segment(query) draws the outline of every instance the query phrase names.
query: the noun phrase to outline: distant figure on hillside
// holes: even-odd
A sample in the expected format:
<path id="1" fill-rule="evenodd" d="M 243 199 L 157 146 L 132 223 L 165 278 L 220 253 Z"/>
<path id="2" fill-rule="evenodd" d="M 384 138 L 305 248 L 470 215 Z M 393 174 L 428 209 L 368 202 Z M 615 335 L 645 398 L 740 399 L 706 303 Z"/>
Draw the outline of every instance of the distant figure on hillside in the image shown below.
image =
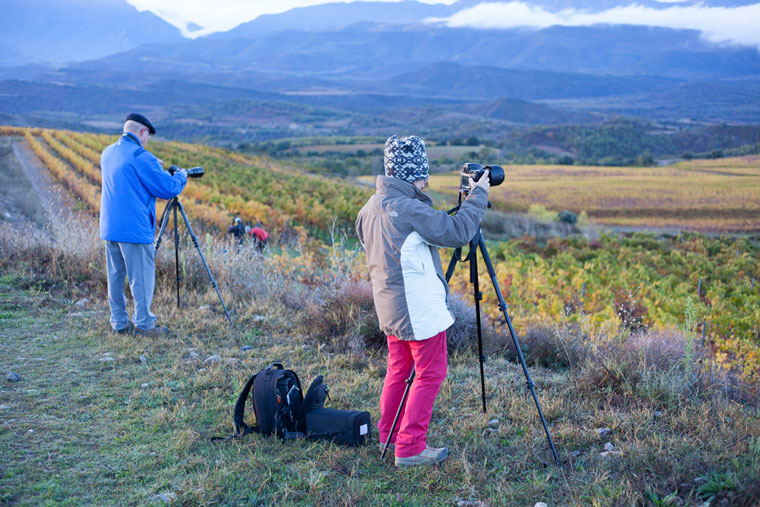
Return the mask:
<path id="1" fill-rule="evenodd" d="M 228 234 L 232 234 L 237 241 L 239 245 L 242 245 L 245 237 L 245 228 L 242 224 L 242 221 L 240 217 L 235 217 L 233 224 L 229 226 L 228 230 Z"/>
<path id="2" fill-rule="evenodd" d="M 258 252 L 261 252 L 267 246 L 268 242 L 269 235 L 264 228 L 262 223 L 258 222 L 252 229 L 251 227 L 250 233 L 255 242 L 255 246 Z"/>
<path id="3" fill-rule="evenodd" d="M 144 147 L 156 130 L 144 115 L 132 113 L 126 117 L 121 138 L 102 152 L 101 159 L 102 187 L 100 213 L 100 236 L 106 243 L 106 257 L 111 325 L 114 331 L 121 334 L 131 331 L 134 335 L 159 336 L 168 333 L 168 328 L 155 326 L 156 317 L 151 311 L 155 280 L 155 256 L 154 239 L 156 223 L 155 209 L 157 197 L 168 200 L 180 194 L 187 182 L 187 171 L 179 170 L 172 176 L 162 169 L 162 163 Z M 130 323 L 126 308 L 124 286 L 125 278 L 129 279 L 130 291 L 134 301 L 134 314 Z"/>
<path id="4" fill-rule="evenodd" d="M 449 454 L 448 448 L 434 448 L 427 445 L 427 433 L 434 402 L 447 373 L 447 343 L 446 330 L 455 322 L 448 306 L 448 286 L 445 280 L 438 251 L 438 246 L 457 247 L 467 244 L 475 234 L 485 211 L 490 182 L 488 177 L 481 177 L 478 182 L 470 181 L 472 191 L 454 217 L 432 207 L 433 200 L 422 192 L 429 178 L 429 165 L 423 140 L 415 136 L 400 139 L 393 135 L 386 142 L 384 152 L 384 175 L 377 176 L 377 191 L 359 212 L 355 228 L 366 254 L 373 290 L 375 306 L 381 330 L 387 335 L 388 354 L 386 375 L 380 401 L 381 418 L 378 424 L 380 441 L 395 443 L 395 466 L 430 465 L 444 460 Z M 405 382 L 414 368 L 415 376 L 407 400 L 393 435 L 389 434 L 405 388 Z"/>

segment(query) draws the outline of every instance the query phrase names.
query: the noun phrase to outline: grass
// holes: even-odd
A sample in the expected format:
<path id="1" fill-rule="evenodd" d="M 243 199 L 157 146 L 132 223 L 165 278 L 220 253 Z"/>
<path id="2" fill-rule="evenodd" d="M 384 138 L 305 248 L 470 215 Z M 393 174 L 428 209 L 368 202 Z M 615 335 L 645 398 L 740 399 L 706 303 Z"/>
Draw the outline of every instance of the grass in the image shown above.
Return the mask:
<path id="1" fill-rule="evenodd" d="M 450 353 L 449 372 L 435 406 L 429 434 L 431 445 L 448 445 L 453 454 L 442 466 L 399 470 L 372 445 L 356 449 L 306 441 L 286 442 L 252 435 L 237 441 L 213 443 L 210 436 L 230 434 L 235 397 L 248 377 L 276 359 L 296 370 L 304 384 L 321 372 L 330 388 L 332 408 L 369 410 L 374 422 L 385 367 L 383 351 L 367 341 L 367 295 L 353 275 L 351 254 L 335 248 L 327 264 L 314 261 L 306 251 L 259 258 L 221 245 L 203 245 L 237 325 L 230 328 L 191 248 L 183 249 L 183 308 L 176 308 L 169 250 L 160 254 L 154 310 L 173 333 L 159 340 L 110 334 L 101 247 L 91 227 L 74 221 L 59 229 L 56 244 L 2 228 L 0 247 L 0 335 L 0 370 L 21 373 L 21 382 L 3 381 L 0 417 L 0 502 L 13 505 L 70 505 L 145 504 L 161 493 L 175 493 L 175 503 L 193 505 L 449 505 L 467 501 L 472 505 L 531 505 L 541 500 L 551 505 L 652 505 L 713 503 L 752 506 L 760 494 L 760 416 L 757 405 L 735 403 L 727 390 L 706 386 L 695 362 L 700 359 L 683 334 L 630 338 L 621 333 L 606 340 L 562 328 L 525 332 L 531 361 L 531 374 L 563 464 L 555 468 L 522 372 L 491 336 L 486 370 L 489 413 L 481 413 L 477 362 L 470 343 L 463 341 Z M 620 454 L 600 455 L 609 441 Z M 207 366 L 203 360 L 214 353 L 223 361 Z M 609 427 L 611 434 L 601 439 L 595 429 Z M 488 420 L 499 419 L 498 429 L 489 429 Z M 74 304 L 87 297 L 84 307 Z"/>

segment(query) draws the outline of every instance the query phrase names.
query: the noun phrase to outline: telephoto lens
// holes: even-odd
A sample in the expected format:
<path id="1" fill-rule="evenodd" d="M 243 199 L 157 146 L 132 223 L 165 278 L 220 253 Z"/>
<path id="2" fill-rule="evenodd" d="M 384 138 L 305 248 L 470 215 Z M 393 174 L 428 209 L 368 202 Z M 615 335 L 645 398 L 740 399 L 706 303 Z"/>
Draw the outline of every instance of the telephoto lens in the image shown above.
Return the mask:
<path id="1" fill-rule="evenodd" d="M 188 178 L 200 178 L 204 176 L 204 171 L 202 167 L 198 166 L 199 167 L 194 167 L 186 170 Z M 183 170 L 175 165 L 171 165 L 167 170 L 172 176 L 178 171 Z"/>
<path id="2" fill-rule="evenodd" d="M 478 163 L 465 163 L 462 168 L 460 182 L 460 191 L 469 194 L 470 190 L 470 178 L 477 182 L 488 169 L 488 177 L 491 186 L 497 186 L 503 183 L 505 176 L 504 170 L 501 166 L 493 165 L 484 166 Z"/>

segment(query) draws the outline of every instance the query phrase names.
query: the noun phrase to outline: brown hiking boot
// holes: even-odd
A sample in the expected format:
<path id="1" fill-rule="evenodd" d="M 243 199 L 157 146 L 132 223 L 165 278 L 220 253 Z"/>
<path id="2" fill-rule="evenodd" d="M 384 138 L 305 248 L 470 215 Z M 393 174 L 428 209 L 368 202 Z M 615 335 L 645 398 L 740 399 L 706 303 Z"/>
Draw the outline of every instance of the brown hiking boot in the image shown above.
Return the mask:
<path id="1" fill-rule="evenodd" d="M 134 327 L 133 336 L 137 336 L 140 335 L 148 337 L 160 337 L 165 336 L 170 332 L 166 326 L 156 326 L 150 329 L 143 329 L 138 327 Z"/>
<path id="2" fill-rule="evenodd" d="M 447 458 L 449 454 L 449 450 L 445 447 L 441 448 L 433 448 L 429 446 L 418 455 L 409 457 L 395 457 L 395 466 L 400 467 L 404 466 L 425 465 L 432 465 L 442 461 Z"/>
<path id="3" fill-rule="evenodd" d="M 133 334 L 133 324 L 130 322 L 125 328 L 119 329 L 117 330 L 112 328 L 112 333 L 119 334 Z"/>

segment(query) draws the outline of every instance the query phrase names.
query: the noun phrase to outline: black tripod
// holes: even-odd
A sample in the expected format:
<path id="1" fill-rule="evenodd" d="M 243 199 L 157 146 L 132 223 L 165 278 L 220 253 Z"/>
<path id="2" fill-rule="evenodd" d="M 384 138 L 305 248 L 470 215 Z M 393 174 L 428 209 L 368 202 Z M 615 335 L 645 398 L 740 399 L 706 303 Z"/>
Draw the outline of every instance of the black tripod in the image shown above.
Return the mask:
<path id="1" fill-rule="evenodd" d="M 162 238 L 170 219 L 171 212 L 173 211 L 174 222 L 173 226 L 174 232 L 175 261 L 177 301 L 178 309 L 180 306 L 180 286 L 181 278 L 179 268 L 179 245 L 178 222 L 177 211 L 179 210 L 195 247 L 198 252 L 215 290 L 224 309 L 227 318 L 232 326 L 234 326 L 229 313 L 220 293 L 216 282 L 212 274 L 201 249 L 197 237 L 192 228 L 183 206 L 178 197 L 174 197 L 168 201 L 161 215 L 159 233 L 155 245 L 155 251 L 157 252 L 161 244 Z"/>
<path id="2" fill-rule="evenodd" d="M 480 251 L 499 301 L 499 308 L 502 312 L 509 329 L 511 337 L 527 381 L 526 384 L 532 395 L 555 460 L 556 466 L 560 464 L 556 450 L 535 391 L 535 385 L 530 376 L 508 312 L 508 306 L 504 300 L 496 278 L 496 274 L 479 226 L 477 232 L 470 242 L 468 255 L 463 259 L 461 255 L 461 248 L 455 249 L 447 269 L 445 277 L 447 282 L 451 279 L 457 262 L 470 262 L 470 281 L 473 285 L 473 293 L 475 302 L 476 318 L 483 412 L 486 413 L 486 401 L 484 367 L 485 357 L 483 350 L 481 326 L 480 304 L 484 294 L 480 292 L 477 265 L 477 252 Z M 384 457 L 397 423 L 402 408 L 405 402 L 415 374 L 414 367 L 409 377 L 406 381 L 407 385 L 390 431 L 388 439 L 384 446 L 381 457 Z M 456 213 L 458 206 L 449 211 L 449 214 Z"/>

